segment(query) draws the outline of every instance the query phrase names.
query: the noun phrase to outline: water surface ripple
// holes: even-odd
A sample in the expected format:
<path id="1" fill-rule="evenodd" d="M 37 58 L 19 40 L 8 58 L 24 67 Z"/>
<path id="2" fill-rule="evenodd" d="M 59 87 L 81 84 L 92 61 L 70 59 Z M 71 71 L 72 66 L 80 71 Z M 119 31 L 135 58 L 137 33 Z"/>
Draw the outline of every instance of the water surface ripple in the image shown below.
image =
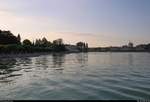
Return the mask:
<path id="1" fill-rule="evenodd" d="M 0 58 L 0 99 L 13 99 L 20 100 L 18 99 L 25 100 L 27 99 L 32 100 L 56 100 L 67 99 L 71 100 L 86 99 L 86 100 L 91 99 L 97 100 L 98 99 L 112 99 L 110 100 L 117 99 L 150 99 L 150 75 L 149 77 L 150 69 L 150 53 L 108 53 L 93 52 L 89 53 L 83 53 L 61 54 L 55 54 L 43 55 L 35 57 L 6 58 Z"/>

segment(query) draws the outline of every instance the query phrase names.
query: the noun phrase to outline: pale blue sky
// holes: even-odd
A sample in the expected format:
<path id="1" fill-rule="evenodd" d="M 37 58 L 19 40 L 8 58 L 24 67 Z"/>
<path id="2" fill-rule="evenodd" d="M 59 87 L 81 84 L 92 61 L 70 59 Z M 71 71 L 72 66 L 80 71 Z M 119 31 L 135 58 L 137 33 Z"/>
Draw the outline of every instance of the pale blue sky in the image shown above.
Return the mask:
<path id="1" fill-rule="evenodd" d="M 82 40 L 88 42 L 90 46 L 107 46 L 120 45 L 128 43 L 128 41 L 132 41 L 136 44 L 143 43 L 149 43 L 150 33 L 150 0 L 0 0 L 0 29 L 6 30 L 10 30 L 17 35 L 17 33 L 20 33 L 24 40 L 26 38 L 33 40 L 40 37 L 46 36 L 51 41 L 55 39 L 60 37 L 64 39 L 66 43 L 70 43 L 73 44 L 77 42 Z"/>

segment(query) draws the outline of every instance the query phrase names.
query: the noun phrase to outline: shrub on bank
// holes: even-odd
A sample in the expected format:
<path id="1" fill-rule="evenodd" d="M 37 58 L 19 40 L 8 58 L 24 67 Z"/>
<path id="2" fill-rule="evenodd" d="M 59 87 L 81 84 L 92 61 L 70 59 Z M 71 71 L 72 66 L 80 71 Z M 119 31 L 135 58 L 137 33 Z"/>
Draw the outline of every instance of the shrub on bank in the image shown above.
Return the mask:
<path id="1" fill-rule="evenodd" d="M 6 54 L 10 53 L 14 54 L 23 53 L 29 53 L 44 52 L 50 52 L 54 51 L 58 52 L 65 51 L 65 47 L 63 46 L 58 46 L 46 47 L 42 47 L 27 45 L 20 45 L 14 44 L 11 44 L 7 45 L 0 45 L 0 53 L 2 54 Z"/>

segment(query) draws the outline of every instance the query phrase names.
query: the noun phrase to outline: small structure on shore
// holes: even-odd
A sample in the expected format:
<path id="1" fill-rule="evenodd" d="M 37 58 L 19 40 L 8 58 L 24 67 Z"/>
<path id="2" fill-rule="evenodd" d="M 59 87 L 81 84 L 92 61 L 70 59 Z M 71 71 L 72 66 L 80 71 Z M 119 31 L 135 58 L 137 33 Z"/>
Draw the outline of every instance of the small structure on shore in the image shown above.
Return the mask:
<path id="1" fill-rule="evenodd" d="M 77 46 L 75 45 L 65 45 L 66 50 L 70 52 L 80 52 Z"/>
<path id="2" fill-rule="evenodd" d="M 79 50 L 79 51 L 83 52 L 87 52 L 88 50 L 88 43 L 82 42 L 78 42 L 76 45 Z"/>

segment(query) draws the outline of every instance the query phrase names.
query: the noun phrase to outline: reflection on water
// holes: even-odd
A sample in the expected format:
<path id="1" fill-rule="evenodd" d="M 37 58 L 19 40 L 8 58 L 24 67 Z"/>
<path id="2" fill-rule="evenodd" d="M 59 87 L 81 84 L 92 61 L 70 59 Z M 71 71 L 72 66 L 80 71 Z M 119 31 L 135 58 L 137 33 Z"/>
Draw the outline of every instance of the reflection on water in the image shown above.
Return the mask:
<path id="1" fill-rule="evenodd" d="M 42 56 L 39 58 L 40 57 L 35 58 L 35 64 L 39 66 L 42 66 L 43 70 L 44 69 L 48 68 L 48 64 L 49 60 L 48 60 L 47 56 Z"/>
<path id="2" fill-rule="evenodd" d="M 53 66 L 55 68 L 60 68 L 65 67 L 63 65 L 65 62 L 65 54 L 63 53 L 54 53 L 52 54 Z"/>
<path id="3" fill-rule="evenodd" d="M 129 53 L 128 56 L 128 62 L 131 67 L 133 64 L 133 54 Z"/>
<path id="4" fill-rule="evenodd" d="M 21 69 L 16 69 L 14 68 L 17 62 L 18 61 L 14 58 L 4 58 L 0 59 L 0 82 L 11 82 L 12 80 L 7 79 L 10 77 L 20 76 L 22 74 L 13 74 L 14 71 L 18 71 Z"/>
<path id="5" fill-rule="evenodd" d="M 1 58 L 0 61 L 0 69 L 6 69 L 7 70 L 15 65 L 16 61 L 16 59 L 11 58 L 5 59 L 7 58 Z"/>
<path id="6" fill-rule="evenodd" d="M 32 64 L 32 60 L 30 58 L 26 57 L 20 57 L 22 58 L 17 58 L 18 62 L 17 60 L 17 64 L 20 64 L 25 66 L 29 64 Z"/>
<path id="7" fill-rule="evenodd" d="M 134 56 L 134 54 L 132 53 L 108 53 L 108 54 L 104 56 L 106 57 L 100 56 L 102 57 L 101 60 L 103 61 L 100 61 L 106 63 L 104 64 L 115 65 L 127 65 L 132 66 L 134 62 L 133 58 Z M 117 58 L 116 56 L 117 54 Z"/>
<path id="8" fill-rule="evenodd" d="M 16 59 L 0 59 L 0 75 L 9 74 L 13 72 L 13 69 L 12 69 L 16 63 Z"/>
<path id="9" fill-rule="evenodd" d="M 88 53 L 80 53 L 76 55 L 76 58 L 78 62 L 81 66 L 82 67 L 86 66 L 86 65 L 88 61 Z"/>
<path id="10" fill-rule="evenodd" d="M 150 69 L 150 53 L 97 53 L 77 53 L 71 54 L 55 53 L 47 55 L 43 55 L 36 57 L 7 58 L 0 58 L 0 99 L 35 99 L 33 100 L 42 99 L 60 99 L 58 100 L 65 99 L 150 99 L 150 75 L 149 77 Z"/>

